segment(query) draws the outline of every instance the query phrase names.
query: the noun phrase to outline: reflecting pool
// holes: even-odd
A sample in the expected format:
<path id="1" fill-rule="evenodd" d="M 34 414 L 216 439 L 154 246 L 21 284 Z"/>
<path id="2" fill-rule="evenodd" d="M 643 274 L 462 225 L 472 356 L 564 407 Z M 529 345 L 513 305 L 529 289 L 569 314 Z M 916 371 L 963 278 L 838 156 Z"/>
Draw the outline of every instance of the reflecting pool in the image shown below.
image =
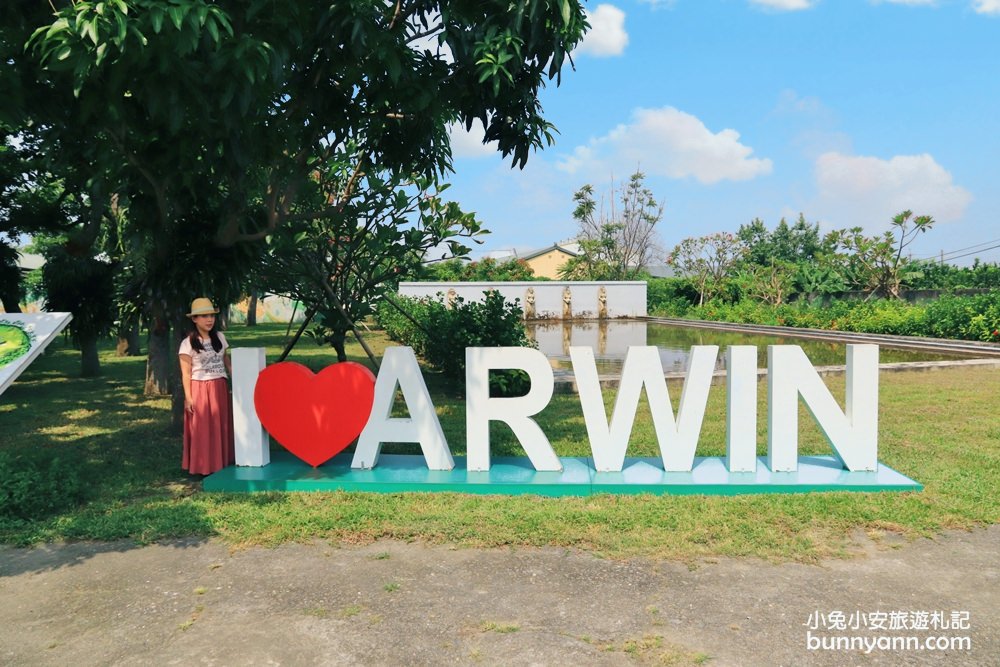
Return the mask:
<path id="1" fill-rule="evenodd" d="M 718 369 L 725 369 L 725 347 L 732 345 L 755 345 L 758 349 L 758 366 L 766 367 L 766 346 L 771 345 L 792 344 L 800 346 L 814 366 L 841 365 L 845 363 L 845 344 L 841 343 L 791 337 L 749 334 L 679 326 L 654 322 L 626 320 L 596 320 L 568 322 L 530 322 L 526 324 L 529 336 L 538 343 L 539 348 L 556 368 L 570 369 L 569 346 L 589 346 L 594 350 L 599 373 L 611 373 L 620 372 L 628 347 L 650 345 L 658 347 L 664 372 L 686 371 L 690 347 L 697 345 L 717 345 L 721 348 L 716 363 Z M 968 355 L 951 355 L 913 350 L 895 349 L 880 345 L 880 363 L 950 360 L 968 358 Z"/>

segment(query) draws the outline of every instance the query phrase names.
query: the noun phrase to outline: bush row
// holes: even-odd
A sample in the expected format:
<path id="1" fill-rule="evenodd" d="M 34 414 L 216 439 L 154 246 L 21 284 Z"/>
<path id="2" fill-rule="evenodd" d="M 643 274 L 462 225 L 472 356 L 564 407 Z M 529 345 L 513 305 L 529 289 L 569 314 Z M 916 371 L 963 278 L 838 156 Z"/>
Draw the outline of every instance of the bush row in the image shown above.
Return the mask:
<path id="1" fill-rule="evenodd" d="M 694 305 L 681 294 L 682 286 L 673 285 L 669 288 L 661 286 L 650 301 L 650 314 L 708 320 L 836 330 L 866 333 L 918 336 L 964 340 L 1000 342 L 1000 290 L 972 296 L 945 295 L 932 302 L 915 304 L 892 300 L 850 301 L 835 301 L 825 306 L 800 302 L 776 306 L 745 300 L 735 303 L 712 301 L 700 306 Z"/>

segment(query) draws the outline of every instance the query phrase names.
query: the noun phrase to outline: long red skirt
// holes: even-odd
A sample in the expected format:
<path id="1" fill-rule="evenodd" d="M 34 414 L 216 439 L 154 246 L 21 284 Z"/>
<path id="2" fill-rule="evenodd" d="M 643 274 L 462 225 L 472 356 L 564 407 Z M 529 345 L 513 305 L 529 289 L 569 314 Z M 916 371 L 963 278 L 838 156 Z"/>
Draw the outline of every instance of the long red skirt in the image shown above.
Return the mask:
<path id="1" fill-rule="evenodd" d="M 222 378 L 204 381 L 191 380 L 191 387 L 194 412 L 185 411 L 182 468 L 193 474 L 210 474 L 235 463 L 235 456 L 231 402 L 226 380 Z"/>

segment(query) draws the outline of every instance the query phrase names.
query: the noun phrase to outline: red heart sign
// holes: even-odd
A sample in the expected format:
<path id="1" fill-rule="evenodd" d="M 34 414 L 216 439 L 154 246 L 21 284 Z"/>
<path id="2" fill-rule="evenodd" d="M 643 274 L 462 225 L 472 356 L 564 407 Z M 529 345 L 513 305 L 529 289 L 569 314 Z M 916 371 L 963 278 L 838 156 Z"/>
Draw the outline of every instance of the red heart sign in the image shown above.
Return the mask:
<path id="1" fill-rule="evenodd" d="M 346 448 L 360 434 L 368 420 L 373 405 L 375 376 L 368 368 L 353 362 L 342 362 L 327 367 L 316 375 L 306 367 L 294 362 L 281 362 L 267 367 L 259 374 L 254 393 L 254 403 L 258 417 L 267 432 L 293 454 L 314 467 L 319 466 Z"/>

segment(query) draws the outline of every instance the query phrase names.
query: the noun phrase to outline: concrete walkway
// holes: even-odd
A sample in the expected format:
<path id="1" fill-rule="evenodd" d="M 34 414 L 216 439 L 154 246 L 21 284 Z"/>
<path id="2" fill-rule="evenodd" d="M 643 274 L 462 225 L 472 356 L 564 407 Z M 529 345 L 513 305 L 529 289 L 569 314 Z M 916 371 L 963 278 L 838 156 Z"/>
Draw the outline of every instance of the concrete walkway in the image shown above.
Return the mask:
<path id="1" fill-rule="evenodd" d="M 909 543 L 883 539 L 878 545 L 861 536 L 859 558 L 825 562 L 816 566 L 727 559 L 697 563 L 601 560 L 589 554 L 559 549 L 478 550 L 388 542 L 353 547 L 319 543 L 235 551 L 216 541 L 181 542 L 140 547 L 125 543 L 55 545 L 28 550 L 0 548 L 0 664 L 7 665 L 503 665 L 997 665 L 1000 651 L 1000 526 Z M 905 612 L 908 625 L 923 612 L 968 618 L 969 629 L 937 630 L 809 629 L 817 613 L 843 615 Z M 837 650 L 809 649 L 809 631 L 814 644 L 837 637 L 969 637 L 970 649 L 925 650 L 911 649 Z"/>

